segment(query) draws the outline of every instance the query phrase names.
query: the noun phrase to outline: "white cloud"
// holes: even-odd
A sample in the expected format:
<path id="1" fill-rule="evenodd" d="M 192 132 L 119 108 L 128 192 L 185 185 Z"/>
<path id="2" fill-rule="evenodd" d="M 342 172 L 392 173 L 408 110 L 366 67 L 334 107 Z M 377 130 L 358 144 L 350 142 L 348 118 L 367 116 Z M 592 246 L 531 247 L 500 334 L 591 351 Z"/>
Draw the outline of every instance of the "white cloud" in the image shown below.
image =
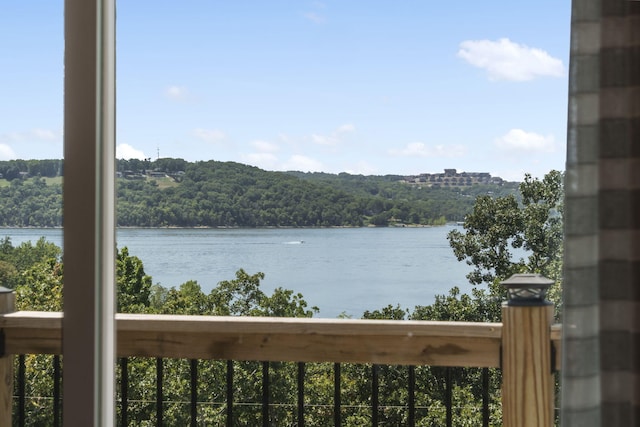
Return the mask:
<path id="1" fill-rule="evenodd" d="M 291 142 L 290 137 L 286 134 L 281 132 L 281 133 L 278 134 L 278 138 L 281 142 L 285 143 L 289 143 Z"/>
<path id="2" fill-rule="evenodd" d="M 495 145 L 500 149 L 512 152 L 514 151 L 534 153 L 548 153 L 556 151 L 556 143 L 553 135 L 544 136 L 533 132 L 527 132 L 521 129 L 511 129 L 508 133 L 495 140 Z"/>
<path id="3" fill-rule="evenodd" d="M 250 143 L 250 145 L 258 151 L 262 153 L 271 153 L 279 151 L 279 146 L 270 142 L 262 140 L 255 140 Z"/>
<path id="4" fill-rule="evenodd" d="M 205 141 L 211 143 L 215 143 L 224 140 L 226 137 L 225 133 L 219 130 L 215 129 L 206 129 L 198 128 L 193 130 L 192 134 L 197 138 Z"/>
<path id="5" fill-rule="evenodd" d="M 54 156 L 60 156 L 62 152 L 62 131 L 36 128 L 25 131 L 16 131 L 0 134 L 0 160 L 9 160 L 19 158 L 41 158 L 41 156 L 48 158 Z M 18 153 L 12 148 L 17 147 Z"/>
<path id="6" fill-rule="evenodd" d="M 59 135 L 55 132 L 51 130 L 45 129 L 34 129 L 30 131 L 30 133 L 34 138 L 41 140 L 55 140 L 59 138 Z"/>
<path id="7" fill-rule="evenodd" d="M 255 153 L 245 154 L 241 155 L 242 162 L 267 170 L 274 170 L 291 171 L 289 170 L 308 172 L 316 172 L 323 171 L 325 168 L 322 162 L 306 156 L 297 154 L 291 156 L 286 162 L 281 162 L 275 154 L 267 152 Z"/>
<path id="8" fill-rule="evenodd" d="M 311 134 L 311 138 L 313 142 L 319 145 L 326 145 L 333 146 L 338 144 L 339 143 L 339 139 L 332 135 L 328 135 L 328 136 L 316 134 Z"/>
<path id="9" fill-rule="evenodd" d="M 6 134 L 0 135 L 0 141 L 5 142 L 39 141 L 52 141 L 61 140 L 62 133 L 58 131 L 58 132 L 52 130 L 46 129 L 35 128 L 30 130 L 22 132 L 13 132 Z"/>
<path id="10" fill-rule="evenodd" d="M 491 80 L 527 81 L 539 77 L 562 77 L 565 73 L 565 68 L 561 60 L 553 57 L 543 50 L 512 42 L 507 38 L 502 38 L 496 41 L 486 40 L 468 40 L 462 42 L 457 55 L 472 65 L 486 70 Z"/>
<path id="11" fill-rule="evenodd" d="M 510 169 L 503 170 L 499 172 L 490 172 L 492 176 L 497 176 L 507 181 L 514 182 L 519 182 L 523 181 L 526 172 L 524 168 L 512 168 Z"/>
<path id="12" fill-rule="evenodd" d="M 255 140 L 250 142 L 250 146 L 258 151 L 247 154 L 241 154 L 242 161 L 248 164 L 267 170 L 275 170 L 279 169 L 279 159 L 275 154 L 280 148 L 279 146 L 270 142 L 262 140 Z"/>
<path id="13" fill-rule="evenodd" d="M 135 159 L 144 160 L 146 157 L 142 151 L 135 148 L 128 144 L 122 143 L 124 144 L 118 144 L 116 148 L 116 158 L 121 159 L 129 160 L 130 159 Z"/>
<path id="14" fill-rule="evenodd" d="M 336 133 L 340 134 L 341 133 L 345 133 L 354 132 L 355 130 L 355 126 L 352 124 L 343 124 L 337 128 Z"/>
<path id="15" fill-rule="evenodd" d="M 245 155 L 240 156 L 245 163 L 267 170 L 274 170 L 278 168 L 278 157 L 271 153 L 262 152 L 264 153 L 252 153 Z"/>
<path id="16" fill-rule="evenodd" d="M 16 155 L 12 148 L 9 145 L 5 144 L 0 144 L 0 160 L 11 160 L 16 159 Z"/>
<path id="17" fill-rule="evenodd" d="M 173 100 L 178 101 L 182 101 L 188 98 L 188 91 L 186 87 L 180 86 L 171 86 L 166 89 L 165 94 L 167 97 Z"/>
<path id="18" fill-rule="evenodd" d="M 452 145 L 448 146 L 442 145 L 428 146 L 420 141 L 407 144 L 403 149 L 393 149 L 389 150 L 389 154 L 400 157 L 420 157 L 424 158 L 443 157 L 451 158 L 456 157 L 463 157 L 466 153 L 466 148 L 461 145 Z"/>
<path id="19" fill-rule="evenodd" d="M 350 133 L 355 132 L 356 128 L 353 124 L 343 124 L 337 128 L 328 135 L 314 134 L 310 135 L 313 142 L 319 145 L 334 146 L 338 145 L 341 141 L 341 136 Z"/>
<path id="20" fill-rule="evenodd" d="M 322 12 L 326 8 L 326 4 L 319 1 L 315 1 L 310 4 L 312 10 L 302 13 L 302 16 L 306 19 L 316 24 L 324 24 L 326 21 L 326 17 Z"/>
<path id="21" fill-rule="evenodd" d="M 292 170 L 306 172 L 319 172 L 324 170 L 324 166 L 321 162 L 306 156 L 300 155 L 292 155 L 289 159 L 284 165 L 284 170 Z"/>
<path id="22" fill-rule="evenodd" d="M 305 12 L 307 13 L 303 13 L 303 17 L 315 23 L 316 24 L 322 24 L 326 22 L 326 18 L 322 15 L 318 13 L 314 12 Z"/>
<path id="23" fill-rule="evenodd" d="M 0 134 L 0 143 L 6 143 L 20 141 L 24 139 L 22 134 L 18 132 L 12 132 L 10 133 Z"/>
<path id="24" fill-rule="evenodd" d="M 378 173 L 377 169 L 366 161 L 359 161 L 352 167 L 348 168 L 344 171 L 350 174 L 355 175 L 361 174 L 362 175 L 372 175 Z"/>

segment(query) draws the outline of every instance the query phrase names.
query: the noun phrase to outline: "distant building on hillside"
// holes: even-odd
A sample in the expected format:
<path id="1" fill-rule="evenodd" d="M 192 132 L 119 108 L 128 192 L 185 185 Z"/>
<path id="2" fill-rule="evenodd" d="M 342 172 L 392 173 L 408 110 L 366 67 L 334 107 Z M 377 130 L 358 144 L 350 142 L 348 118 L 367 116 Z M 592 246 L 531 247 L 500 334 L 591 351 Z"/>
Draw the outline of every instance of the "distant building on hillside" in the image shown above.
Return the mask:
<path id="1" fill-rule="evenodd" d="M 152 170 L 154 171 L 147 170 L 146 172 L 148 176 L 152 177 L 153 178 L 163 178 L 167 176 L 167 173 L 164 171 L 156 170 Z"/>
<path id="2" fill-rule="evenodd" d="M 500 177 L 492 177 L 490 173 L 482 172 L 464 172 L 458 173 L 456 169 L 444 169 L 444 173 L 425 173 L 418 175 L 404 177 L 404 182 L 413 185 L 421 185 L 431 187 L 465 187 L 482 184 L 488 184 L 501 185 L 506 182 Z"/>

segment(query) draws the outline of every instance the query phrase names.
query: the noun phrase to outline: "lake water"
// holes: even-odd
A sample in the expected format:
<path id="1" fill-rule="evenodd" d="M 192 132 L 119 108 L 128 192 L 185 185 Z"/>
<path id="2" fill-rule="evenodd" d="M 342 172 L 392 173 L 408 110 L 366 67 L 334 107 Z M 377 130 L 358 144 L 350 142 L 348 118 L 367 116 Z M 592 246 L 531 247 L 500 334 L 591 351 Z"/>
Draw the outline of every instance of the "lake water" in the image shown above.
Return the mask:
<path id="1" fill-rule="evenodd" d="M 446 294 L 451 287 L 458 286 L 465 293 L 471 288 L 465 277 L 471 267 L 456 260 L 446 238 L 452 226 L 427 228 L 263 229 L 118 229 L 117 234 L 118 247 L 127 246 L 131 255 L 135 255 L 143 261 L 146 273 L 153 277 L 153 281 L 166 287 L 177 286 L 189 280 L 197 280 L 205 292 L 210 291 L 218 282 L 235 278 L 235 272 L 242 267 L 249 274 L 265 272 L 261 287 L 268 295 L 278 286 L 302 293 L 308 304 L 320 307 L 319 317 L 335 317 L 343 313 L 358 318 L 367 310 L 376 310 L 391 304 L 412 309 L 417 305 L 432 304 L 435 294 Z M 14 245 L 43 236 L 60 246 L 62 242 L 62 229 L 0 229 L 0 237 L 10 236 Z"/>

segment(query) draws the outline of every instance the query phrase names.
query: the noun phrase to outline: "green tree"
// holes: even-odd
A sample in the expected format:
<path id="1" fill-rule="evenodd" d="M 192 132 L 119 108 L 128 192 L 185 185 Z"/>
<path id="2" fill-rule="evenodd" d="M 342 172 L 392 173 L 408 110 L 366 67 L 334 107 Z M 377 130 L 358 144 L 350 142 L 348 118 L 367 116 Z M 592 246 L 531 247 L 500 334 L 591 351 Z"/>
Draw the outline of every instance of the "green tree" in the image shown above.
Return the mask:
<path id="1" fill-rule="evenodd" d="M 63 268 L 61 263 L 53 258 L 35 263 L 19 274 L 16 283 L 16 310 L 62 311 L 62 296 Z M 25 355 L 25 390 L 27 398 L 25 402 L 25 412 L 29 425 L 51 425 L 53 417 L 52 409 L 50 402 L 53 396 L 53 356 L 49 355 Z M 17 357 L 14 361 L 17 365 Z"/>
<path id="2" fill-rule="evenodd" d="M 19 271 L 24 270 L 33 265 L 46 260 L 53 259 L 60 260 L 62 253 L 62 249 L 53 243 L 48 241 L 43 237 L 42 237 L 36 241 L 35 245 L 30 242 L 22 242 L 19 246 L 15 247 L 12 256 L 14 264 Z"/>
<path id="3" fill-rule="evenodd" d="M 63 268 L 62 263 L 52 258 L 35 264 L 26 270 L 20 273 L 15 290 L 16 292 L 16 310 L 22 310 L 55 311 L 62 311 Z"/>
<path id="4" fill-rule="evenodd" d="M 261 304 L 266 296 L 263 291 L 259 288 L 261 279 L 264 279 L 264 273 L 261 272 L 251 275 L 241 269 L 236 272 L 236 278 L 232 280 L 221 281 L 211 292 L 210 297 L 218 315 L 228 315 L 253 316 L 261 314 Z"/>
<path id="5" fill-rule="evenodd" d="M 158 285 L 154 285 L 154 298 L 163 299 L 154 301 L 154 305 L 161 304 L 158 308 L 161 313 L 170 314 L 207 315 L 215 315 L 214 309 L 211 303 L 211 298 L 202 291 L 200 285 L 195 281 L 188 281 L 181 285 L 178 289 L 172 288 L 167 291 L 162 291 Z"/>
<path id="6" fill-rule="evenodd" d="M 145 274 L 143 263 L 138 257 L 129 255 L 128 247 L 124 247 L 117 252 L 116 263 L 117 308 L 118 312 L 144 312 L 150 304 L 150 300 L 152 277 Z"/>
<path id="7" fill-rule="evenodd" d="M 363 317 L 364 319 L 395 320 L 404 320 L 407 314 L 407 309 L 402 309 L 399 305 L 393 306 L 390 304 L 385 307 L 379 310 L 375 310 L 371 311 L 368 310 L 364 312 Z"/>
<path id="8" fill-rule="evenodd" d="M 473 196 L 491 191 L 495 196 L 514 193 L 514 184 L 432 188 L 406 184 L 401 176 L 393 175 L 381 176 L 288 172 L 271 172 L 238 163 L 213 161 L 189 163 L 181 159 L 159 159 L 155 161 L 131 159 L 118 161 L 117 168 L 124 175 L 117 180 L 118 225 L 147 227 L 152 226 L 235 226 L 252 227 L 275 226 L 359 226 L 368 225 L 387 226 L 394 223 L 413 224 L 442 224 L 447 221 L 458 220 L 470 211 L 473 203 Z M 0 186 L 0 226 L 40 227 L 60 226 L 62 219 L 62 187 L 58 180 L 46 180 L 42 178 L 62 175 L 63 162 L 58 160 L 0 161 L 0 172 L 11 185 Z M 145 174 L 151 170 L 158 170 L 171 177 L 158 180 Z M 30 178 L 20 179 L 23 172 L 30 173 Z"/>
<path id="9" fill-rule="evenodd" d="M 462 321 L 465 322 L 487 322 L 500 321 L 500 298 L 489 296 L 485 290 L 473 289 L 471 295 L 461 293 L 459 287 L 454 287 L 450 290 L 448 295 L 436 295 L 433 304 L 426 306 L 416 306 L 413 311 L 408 317 L 412 320 Z"/>
<path id="10" fill-rule="evenodd" d="M 315 306 L 309 308 L 301 293 L 296 293 L 292 290 L 277 287 L 274 291 L 272 295 L 264 298 L 261 303 L 261 316 L 272 317 L 310 317 L 319 312 L 319 308 Z"/>
<path id="11" fill-rule="evenodd" d="M 475 268 L 467 277 L 472 284 L 478 285 L 484 282 L 492 286 L 516 273 L 539 273 L 558 282 L 561 280 L 561 268 L 563 248 L 563 202 L 564 198 L 563 175 L 557 171 L 551 171 L 541 180 L 534 178 L 527 174 L 519 187 L 520 201 L 513 195 L 494 198 L 488 195 L 478 195 L 472 211 L 464 220 L 464 233 L 454 230 L 449 233 L 448 240 L 458 260 L 463 260 Z"/>
<path id="12" fill-rule="evenodd" d="M 18 273 L 14 265 L 6 261 L 0 260 L 0 286 L 7 288 L 12 288 L 15 286 L 14 283 Z"/>
<path id="13" fill-rule="evenodd" d="M 0 240 L 0 285 L 9 288 L 15 288 L 20 279 L 20 275 L 31 268 L 35 265 L 50 260 L 59 260 L 61 256 L 61 249 L 54 244 L 48 241 L 43 237 L 38 240 L 34 246 L 30 241 L 21 243 L 18 247 L 14 247 L 9 236 Z"/>

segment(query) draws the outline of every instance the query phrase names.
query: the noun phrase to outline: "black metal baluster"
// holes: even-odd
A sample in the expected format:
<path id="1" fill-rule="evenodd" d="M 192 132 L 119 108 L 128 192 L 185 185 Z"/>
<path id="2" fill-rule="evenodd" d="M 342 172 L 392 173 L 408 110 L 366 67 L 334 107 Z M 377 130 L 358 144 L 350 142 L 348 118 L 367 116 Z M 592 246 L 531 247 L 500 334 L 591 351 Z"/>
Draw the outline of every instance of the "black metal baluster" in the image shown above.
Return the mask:
<path id="1" fill-rule="evenodd" d="M 227 361 L 226 382 L 226 419 L 226 423 L 227 427 L 233 427 L 233 367 L 233 363 L 232 359 Z"/>
<path id="2" fill-rule="evenodd" d="M 489 368 L 482 368 L 482 400 L 483 408 L 482 406 L 483 427 L 489 427 L 490 416 L 489 411 Z"/>
<path id="3" fill-rule="evenodd" d="M 156 424 L 158 427 L 162 427 L 163 423 L 163 358 L 156 358 L 156 420 L 157 418 Z"/>
<path id="4" fill-rule="evenodd" d="M 297 427 L 304 427 L 304 401 L 305 369 L 305 365 L 302 361 L 297 364 L 298 369 L 297 382 L 298 399 L 297 400 Z"/>
<path id="5" fill-rule="evenodd" d="M 341 427 L 341 367 L 340 363 L 334 363 L 334 423 L 335 427 Z"/>
<path id="6" fill-rule="evenodd" d="M 372 367 L 372 426 L 377 427 L 378 425 L 379 396 L 379 365 L 374 364 Z"/>
<path id="7" fill-rule="evenodd" d="M 445 395 L 446 417 L 446 427 L 452 427 L 452 368 L 448 367 L 445 370 Z"/>
<path id="8" fill-rule="evenodd" d="M 25 380 L 25 355 L 19 355 L 18 360 L 19 364 L 18 369 L 18 423 L 19 427 L 24 427 L 25 423 Z"/>
<path id="9" fill-rule="evenodd" d="M 262 399 L 262 423 L 263 427 L 269 427 L 269 389 L 270 385 L 269 380 L 269 362 L 262 362 L 262 385 L 263 383 L 262 392 L 263 390 Z"/>
<path id="10" fill-rule="evenodd" d="M 197 387 L 198 362 L 195 358 L 190 360 L 191 392 L 191 421 L 190 425 L 193 427 L 197 427 L 197 396 L 198 398 Z"/>
<path id="11" fill-rule="evenodd" d="M 60 361 L 60 355 L 54 355 L 53 358 L 53 416 L 54 417 L 53 424 L 54 427 L 59 427 L 61 422 L 60 411 L 60 382 L 61 378 Z"/>
<path id="12" fill-rule="evenodd" d="M 408 369 L 408 427 L 415 427 L 415 387 L 416 383 L 415 372 L 415 366 L 409 366 Z"/>
<path id="13" fill-rule="evenodd" d="M 128 360 L 126 357 L 120 359 L 121 377 L 121 426 L 128 426 L 128 419 L 127 415 L 128 411 Z"/>

